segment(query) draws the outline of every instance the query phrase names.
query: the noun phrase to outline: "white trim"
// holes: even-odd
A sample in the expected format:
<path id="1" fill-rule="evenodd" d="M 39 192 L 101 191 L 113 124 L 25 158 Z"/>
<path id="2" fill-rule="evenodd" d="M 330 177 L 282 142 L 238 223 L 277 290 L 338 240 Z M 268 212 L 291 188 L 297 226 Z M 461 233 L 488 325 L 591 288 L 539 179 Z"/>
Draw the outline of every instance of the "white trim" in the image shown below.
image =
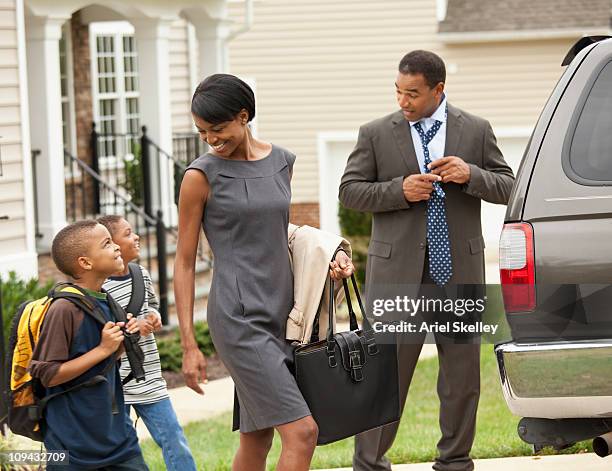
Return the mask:
<path id="1" fill-rule="evenodd" d="M 68 101 L 69 113 L 68 120 L 69 118 L 70 147 L 69 151 L 73 156 L 77 156 L 77 143 L 76 120 L 76 113 L 74 89 L 74 66 L 73 59 L 72 36 L 72 20 L 68 20 L 63 26 L 66 31 L 66 40 L 65 45 L 67 75 Z"/>
<path id="2" fill-rule="evenodd" d="M 521 138 L 530 137 L 533 131 L 534 127 L 524 126 L 518 126 L 514 127 L 494 127 L 493 129 L 494 133 L 497 138 Z"/>
<path id="3" fill-rule="evenodd" d="M 38 277 L 38 254 L 34 251 L 29 251 L 0 257 L 0 277 L 6 277 L 10 271 L 15 271 L 20 279 L 27 280 Z M 24 0 L 17 0 L 18 3 Z"/>
<path id="4" fill-rule="evenodd" d="M 135 33 L 135 29 L 133 25 L 127 21 L 109 21 L 107 22 L 93 22 L 89 24 L 89 28 L 90 34 L 105 35 L 112 35 L 123 34 L 132 35 Z"/>
<path id="5" fill-rule="evenodd" d="M 358 136 L 358 131 L 326 131 L 317 133 L 317 137 L 318 149 L 321 150 L 320 144 L 325 144 L 329 141 L 336 142 L 347 142 L 356 141 Z"/>
<path id="6" fill-rule="evenodd" d="M 447 44 L 457 44 L 487 42 L 502 41 L 521 41 L 551 39 L 562 39 L 575 38 L 577 41 L 580 37 L 595 35 L 610 35 L 612 30 L 604 28 L 587 28 L 583 29 L 570 28 L 566 29 L 534 30 L 515 30 L 493 31 L 461 32 L 442 32 L 438 33 L 438 39 Z"/>
<path id="7" fill-rule="evenodd" d="M 192 23 L 186 20 L 187 36 L 188 58 L 188 64 L 190 87 L 190 96 L 192 95 L 199 83 L 198 72 L 198 67 L 197 63 L 198 59 L 196 48 L 197 41 L 195 27 Z M 194 121 L 190 119 L 192 132 L 197 132 Z"/>
<path id="8" fill-rule="evenodd" d="M 445 20 L 447 14 L 448 0 L 436 0 L 436 10 L 437 18 L 438 22 L 441 22 Z"/>
<path id="9" fill-rule="evenodd" d="M 20 113 L 21 141 L 23 165 L 24 207 L 24 217 L 26 233 L 26 246 L 28 254 L 36 254 L 36 242 L 35 235 L 36 229 L 34 215 L 34 185 L 32 171 L 31 142 L 30 129 L 27 65 L 26 44 L 24 6 L 24 0 L 16 0 L 15 4 L 16 8 L 16 19 L 18 59 Z M 37 259 L 35 258 L 34 268 L 33 268 L 36 277 L 38 273 Z M 9 257 L 4 257 L 4 261 Z"/>
<path id="10" fill-rule="evenodd" d="M 358 132 L 354 131 L 326 131 L 317 133 L 317 154 L 319 178 L 319 189 L 318 193 L 319 213 L 319 222 L 322 230 L 330 231 L 335 233 L 338 232 L 338 227 L 329 221 L 329 217 L 325 213 L 332 211 L 336 215 L 338 200 L 331 202 L 325 197 L 330 183 L 326 180 L 329 173 L 327 166 L 329 151 L 328 147 L 330 143 L 350 143 L 357 142 Z M 336 206 L 330 206 L 331 203 Z"/>

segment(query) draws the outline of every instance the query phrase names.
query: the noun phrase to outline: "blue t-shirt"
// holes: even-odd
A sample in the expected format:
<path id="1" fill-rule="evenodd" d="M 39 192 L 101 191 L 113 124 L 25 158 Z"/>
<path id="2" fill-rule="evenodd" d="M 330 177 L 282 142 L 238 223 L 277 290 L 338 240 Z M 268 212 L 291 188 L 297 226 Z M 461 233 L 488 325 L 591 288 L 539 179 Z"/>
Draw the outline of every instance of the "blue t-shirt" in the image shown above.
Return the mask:
<path id="1" fill-rule="evenodd" d="M 137 436 L 125 409 L 119 369 L 114 355 L 67 383 L 45 389 L 47 394 L 52 394 L 73 386 L 102 373 L 111 360 L 116 364 L 105 375 L 106 381 L 90 387 L 85 387 L 53 399 L 48 404 L 45 411 L 44 442 L 47 450 L 68 450 L 70 458 L 70 464 L 81 469 L 96 468 L 118 464 L 141 454 Z M 100 345 L 102 325 L 90 315 L 85 313 L 70 344 L 69 361 L 78 357 Z M 108 303 L 101 293 L 97 293 L 96 298 L 106 320 L 116 321 Z M 113 393 L 118 413 L 113 414 Z M 51 314 L 52 305 L 47 315 Z"/>

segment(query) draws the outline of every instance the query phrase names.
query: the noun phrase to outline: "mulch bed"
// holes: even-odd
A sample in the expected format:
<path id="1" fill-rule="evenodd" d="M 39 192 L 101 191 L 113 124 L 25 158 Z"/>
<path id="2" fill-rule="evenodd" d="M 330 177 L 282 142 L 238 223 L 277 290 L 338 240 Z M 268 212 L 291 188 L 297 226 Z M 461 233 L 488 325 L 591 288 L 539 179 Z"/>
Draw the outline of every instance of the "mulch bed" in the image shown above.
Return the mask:
<path id="1" fill-rule="evenodd" d="M 209 381 L 222 378 L 229 376 L 229 373 L 222 362 L 216 354 L 206 358 L 207 362 L 207 366 L 206 370 L 207 374 L 207 378 Z M 163 370 L 162 375 L 166 381 L 167 385 L 169 389 L 185 386 L 184 378 L 182 372 L 164 371 Z"/>

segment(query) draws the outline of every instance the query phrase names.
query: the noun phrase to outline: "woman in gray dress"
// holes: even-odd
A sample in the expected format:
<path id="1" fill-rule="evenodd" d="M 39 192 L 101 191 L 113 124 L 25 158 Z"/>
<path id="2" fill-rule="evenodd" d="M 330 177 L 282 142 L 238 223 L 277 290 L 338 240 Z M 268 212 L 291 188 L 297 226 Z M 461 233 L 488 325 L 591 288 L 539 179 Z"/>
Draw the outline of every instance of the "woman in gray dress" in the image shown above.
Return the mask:
<path id="1" fill-rule="evenodd" d="M 188 386 L 202 395 L 199 380 L 206 378 L 206 362 L 195 341 L 193 327 L 194 270 L 200 223 L 212 249 L 215 263 L 207 311 L 208 323 L 217 352 L 232 376 L 236 389 L 234 429 L 240 428 L 240 445 L 233 462 L 233 470 L 264 470 L 275 428 L 281 436 L 282 450 L 277 469 L 285 471 L 308 470 L 317 439 L 317 427 L 291 373 L 293 357 L 292 347 L 285 339 L 286 320 L 293 305 L 293 279 L 287 247 L 287 233 L 291 193 L 290 182 L 295 156 L 286 150 L 253 137 L 247 124 L 255 115 L 255 96 L 248 85 L 236 77 L 224 73 L 207 77 L 197 88 L 192 101 L 192 116 L 200 135 L 211 147 L 211 152 L 197 158 L 186 171 L 181 187 L 179 203 L 179 235 L 175 265 L 174 286 L 183 350 L 183 372 Z M 330 276 L 337 280 L 350 276 L 354 267 L 346 255 L 342 251 L 330 265 Z"/>

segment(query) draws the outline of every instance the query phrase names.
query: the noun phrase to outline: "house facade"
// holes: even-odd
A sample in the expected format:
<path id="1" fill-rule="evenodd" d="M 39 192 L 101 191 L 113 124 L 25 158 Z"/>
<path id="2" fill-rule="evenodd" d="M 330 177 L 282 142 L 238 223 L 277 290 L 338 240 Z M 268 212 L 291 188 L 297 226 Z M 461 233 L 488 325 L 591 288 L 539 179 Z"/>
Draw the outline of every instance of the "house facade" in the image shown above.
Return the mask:
<path id="1" fill-rule="evenodd" d="M 235 33 L 228 18 L 226 0 L 151 0 L 91 2 L 87 0 L 1 0 L 0 5 L 0 153 L 3 165 L 0 180 L 0 275 L 14 269 L 23 277 L 37 276 L 38 254 L 48 252 L 53 235 L 65 225 L 74 206 L 74 171 L 69 182 L 67 160 L 76 159 L 91 165 L 95 147 L 96 171 L 103 176 L 123 173 L 119 152 L 130 153 L 135 146 L 119 149 L 120 138 L 134 145 L 142 126 L 146 126 L 147 135 L 160 154 L 172 156 L 175 135 L 192 132 L 189 110 L 190 98 L 196 78 L 225 70 L 227 59 L 226 41 Z M 175 223 L 176 209 L 171 196 L 173 192 L 172 165 L 158 158 L 150 170 L 160 184 L 154 187 L 157 209 L 163 209 L 168 227 Z M 96 142 L 92 144 L 92 128 L 97 132 Z M 83 187 L 83 193 L 90 193 L 92 189 Z M 81 170 L 76 177 L 84 181 Z"/>

